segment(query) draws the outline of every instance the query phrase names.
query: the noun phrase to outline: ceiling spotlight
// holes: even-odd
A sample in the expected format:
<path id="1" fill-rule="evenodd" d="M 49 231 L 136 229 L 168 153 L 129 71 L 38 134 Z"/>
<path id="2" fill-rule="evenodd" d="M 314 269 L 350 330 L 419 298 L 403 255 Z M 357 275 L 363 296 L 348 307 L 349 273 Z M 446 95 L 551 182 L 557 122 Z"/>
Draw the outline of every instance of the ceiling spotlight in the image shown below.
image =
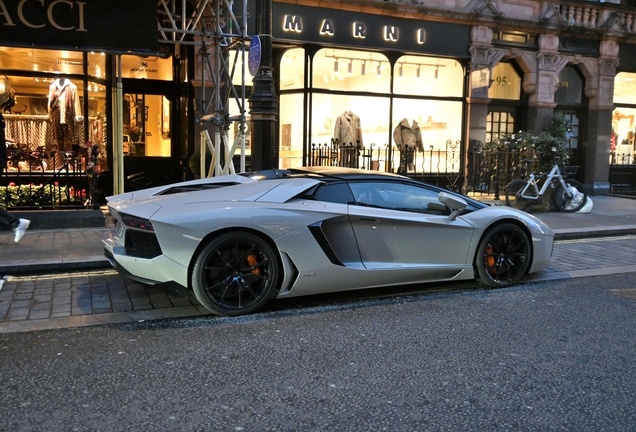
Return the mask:
<path id="1" fill-rule="evenodd" d="M 348 65 L 348 75 L 352 75 L 353 74 L 353 70 L 352 65 L 353 61 L 350 61 Z"/>
<path id="2" fill-rule="evenodd" d="M 437 66 L 434 72 L 434 79 L 436 79 L 437 81 L 438 77 L 438 72 L 439 66 Z"/>
<path id="3" fill-rule="evenodd" d="M 418 67 L 416 73 L 416 78 L 418 78 L 419 79 L 421 75 L 421 66 L 418 65 Z"/>
<path id="4" fill-rule="evenodd" d="M 377 67 L 377 77 L 381 77 L 381 64 L 382 63 L 378 62 Z"/>
<path id="5" fill-rule="evenodd" d="M 366 61 L 363 61 L 361 68 L 361 73 L 362 75 L 366 75 Z"/>
<path id="6" fill-rule="evenodd" d="M 339 69 L 338 61 L 337 58 L 334 62 L 334 73 L 338 73 Z"/>
<path id="7" fill-rule="evenodd" d="M 403 64 L 400 64 L 399 69 L 399 78 L 402 78 L 403 76 Z"/>

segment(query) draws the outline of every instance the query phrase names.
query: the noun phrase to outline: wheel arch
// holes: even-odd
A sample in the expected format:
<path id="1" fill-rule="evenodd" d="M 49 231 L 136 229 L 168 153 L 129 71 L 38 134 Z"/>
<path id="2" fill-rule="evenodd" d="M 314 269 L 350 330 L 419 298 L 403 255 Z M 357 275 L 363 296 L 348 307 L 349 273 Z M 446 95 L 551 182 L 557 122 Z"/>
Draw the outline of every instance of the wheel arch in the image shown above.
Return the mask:
<path id="1" fill-rule="evenodd" d="M 492 228 L 505 223 L 509 223 L 513 224 L 517 226 L 525 233 L 529 240 L 529 244 L 531 256 L 531 261 L 526 272 L 527 273 L 531 267 L 535 252 L 534 249 L 534 243 L 532 240 L 532 235 L 530 230 L 524 223 L 517 219 L 513 218 L 502 218 L 492 223 L 485 229 L 480 237 L 476 243 L 472 259 L 472 265 L 476 275 L 477 273 L 477 264 L 478 246 L 486 235 Z"/>
<path id="2" fill-rule="evenodd" d="M 203 249 L 216 237 L 232 232 L 236 232 L 249 233 L 257 236 L 266 242 L 275 252 L 279 267 L 282 271 L 282 260 L 281 253 L 273 239 L 262 232 L 255 229 L 244 227 L 227 227 L 207 234 L 200 242 L 191 257 L 188 266 L 188 289 L 192 291 L 193 290 L 192 283 L 192 276 L 193 268 L 197 258 Z M 275 288 L 278 293 L 281 287 L 279 286 Z"/>

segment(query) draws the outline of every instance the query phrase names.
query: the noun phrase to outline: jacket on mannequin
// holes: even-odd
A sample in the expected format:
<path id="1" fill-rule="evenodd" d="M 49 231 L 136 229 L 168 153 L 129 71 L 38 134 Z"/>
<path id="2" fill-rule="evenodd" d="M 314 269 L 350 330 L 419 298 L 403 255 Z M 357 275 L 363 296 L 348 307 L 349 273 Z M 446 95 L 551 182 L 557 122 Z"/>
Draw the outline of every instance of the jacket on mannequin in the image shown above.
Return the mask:
<path id="1" fill-rule="evenodd" d="M 362 148 L 363 146 L 360 123 L 360 118 L 351 111 L 346 111 L 336 119 L 334 131 L 334 139 L 336 140 L 340 147 L 345 146 L 350 146 Z"/>
<path id="2" fill-rule="evenodd" d="M 71 150 L 75 122 L 81 115 L 81 109 L 76 85 L 64 78 L 57 79 L 49 86 L 48 109 L 50 119 L 53 125 L 54 138 L 57 142 L 58 150 Z"/>
<path id="3" fill-rule="evenodd" d="M 395 128 L 393 133 L 393 137 L 398 149 L 402 150 L 407 145 L 409 149 L 413 149 L 416 147 L 420 152 L 424 152 L 424 147 L 420 128 L 415 120 L 410 120 L 407 118 L 403 118 Z"/>

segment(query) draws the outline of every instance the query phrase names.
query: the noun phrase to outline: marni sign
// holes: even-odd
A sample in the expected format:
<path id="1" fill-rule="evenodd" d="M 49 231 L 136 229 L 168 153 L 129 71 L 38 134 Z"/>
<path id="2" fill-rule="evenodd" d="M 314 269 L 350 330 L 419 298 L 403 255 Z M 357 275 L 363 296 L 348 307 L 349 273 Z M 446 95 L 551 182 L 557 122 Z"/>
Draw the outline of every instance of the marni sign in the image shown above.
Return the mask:
<path id="1" fill-rule="evenodd" d="M 470 26 L 455 24 L 398 18 L 322 8 L 308 7 L 283 3 L 273 3 L 274 12 L 273 27 L 274 39 L 343 46 L 375 48 L 417 52 L 457 57 L 469 57 Z"/>
<path id="2" fill-rule="evenodd" d="M 30 47 L 108 50 L 117 51 L 158 51 L 157 8 L 155 0 L 0 0 L 0 45 Z"/>

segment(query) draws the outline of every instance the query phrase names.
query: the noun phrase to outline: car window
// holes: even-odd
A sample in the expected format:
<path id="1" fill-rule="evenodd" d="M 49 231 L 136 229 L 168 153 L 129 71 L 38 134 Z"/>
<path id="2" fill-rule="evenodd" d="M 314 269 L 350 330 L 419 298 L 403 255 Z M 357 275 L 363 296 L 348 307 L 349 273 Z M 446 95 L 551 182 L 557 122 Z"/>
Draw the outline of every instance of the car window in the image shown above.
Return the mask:
<path id="1" fill-rule="evenodd" d="M 350 188 L 346 183 L 327 183 L 318 187 L 314 194 L 315 200 L 322 201 L 343 204 L 349 204 L 355 201 Z"/>
<path id="2" fill-rule="evenodd" d="M 438 199 L 438 193 L 437 191 L 411 184 L 395 182 L 352 182 L 350 185 L 355 201 L 356 205 L 376 207 L 402 211 L 405 211 L 430 214 L 447 214 L 448 210 Z"/>

